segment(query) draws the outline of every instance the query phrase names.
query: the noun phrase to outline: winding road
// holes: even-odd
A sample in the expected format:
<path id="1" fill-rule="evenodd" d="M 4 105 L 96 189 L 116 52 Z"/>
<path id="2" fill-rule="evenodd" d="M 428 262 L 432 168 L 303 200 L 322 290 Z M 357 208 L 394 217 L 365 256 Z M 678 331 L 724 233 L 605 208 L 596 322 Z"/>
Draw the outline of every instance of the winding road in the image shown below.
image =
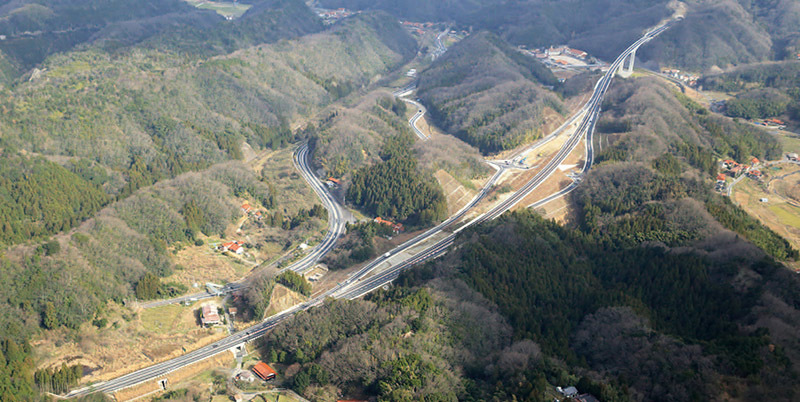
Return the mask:
<path id="1" fill-rule="evenodd" d="M 580 125 L 561 148 L 528 183 L 497 205 L 451 232 L 445 231 L 449 226 L 462 218 L 493 189 L 504 169 L 500 168 L 468 204 L 448 219 L 372 261 L 330 290 L 308 301 L 281 312 L 246 330 L 235 333 L 211 345 L 195 350 L 184 355 L 134 372 L 118 378 L 70 392 L 67 397 L 83 396 L 97 391 L 110 393 L 148 381 L 157 380 L 174 371 L 228 350 L 232 350 L 246 342 L 254 340 L 297 312 L 322 303 L 329 296 L 348 299 L 360 297 L 391 282 L 404 270 L 416 264 L 443 255 L 453 243 L 458 232 L 474 225 L 494 219 L 515 206 L 555 172 L 557 168 L 583 139 L 590 140 L 600 109 L 601 102 L 623 60 L 639 47 L 670 27 L 674 20 L 647 33 L 623 52 L 597 84 L 589 101 L 573 118 L 583 114 Z M 374 270 L 398 254 L 443 234 L 445 236 L 415 255 L 373 275 Z M 304 173 L 311 173 L 307 166 L 307 146 L 303 145 L 298 151 L 296 161 Z M 587 148 L 587 161 L 583 170 L 590 168 L 593 156 L 590 144 Z M 335 207 L 328 219 L 334 229 L 337 219 Z M 324 239 L 317 251 L 326 249 Z M 307 263 L 300 260 L 296 269 Z M 321 185 L 315 177 L 311 182 Z M 313 184 L 316 192 L 320 189 Z"/>

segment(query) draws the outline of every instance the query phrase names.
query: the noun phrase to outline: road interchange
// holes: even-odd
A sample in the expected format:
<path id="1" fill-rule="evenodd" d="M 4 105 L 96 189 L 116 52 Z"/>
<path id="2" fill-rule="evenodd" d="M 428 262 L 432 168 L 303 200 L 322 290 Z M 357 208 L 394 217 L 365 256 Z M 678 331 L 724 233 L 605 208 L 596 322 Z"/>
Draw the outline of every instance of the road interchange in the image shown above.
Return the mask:
<path id="1" fill-rule="evenodd" d="M 114 379 L 70 392 L 67 397 L 83 396 L 95 392 L 110 393 L 149 381 L 161 378 L 167 374 L 258 338 L 295 313 L 321 304 L 329 297 L 348 299 L 358 298 L 389 283 L 398 277 L 402 271 L 422 262 L 441 256 L 448 250 L 461 230 L 496 218 L 515 206 L 552 175 L 558 167 L 583 139 L 587 141 L 587 153 L 583 171 L 588 170 L 591 166 L 592 155 L 591 138 L 600 110 L 602 100 L 622 62 L 643 44 L 648 42 L 670 27 L 677 20 L 673 20 L 647 33 L 624 51 L 615 61 L 609 70 L 598 82 L 589 101 L 570 121 L 574 121 L 582 115 L 579 126 L 555 155 L 521 188 L 492 208 L 450 232 L 444 231 L 462 218 L 491 192 L 505 169 L 499 168 L 476 196 L 459 211 L 448 219 L 372 261 L 333 288 L 307 301 L 268 318 L 245 330 L 237 332 L 213 344 L 174 358 Z M 376 268 L 403 251 L 416 247 L 442 233 L 448 233 L 443 237 L 413 256 L 378 273 L 372 273 Z M 308 144 L 303 144 L 296 154 L 296 162 L 303 173 L 313 174 L 307 165 Z M 339 229 L 338 221 L 342 218 L 329 210 L 329 223 L 333 229 Z M 549 141 L 565 128 L 566 124 L 555 133 L 538 142 L 538 147 Z M 304 259 L 292 265 L 299 270 L 313 259 Z M 326 201 L 324 196 L 329 194 L 312 184 L 316 192 Z M 324 239 L 317 251 L 323 250 L 331 244 Z M 565 188 L 549 197 L 563 196 Z M 310 182 L 323 186 L 314 176 Z"/>

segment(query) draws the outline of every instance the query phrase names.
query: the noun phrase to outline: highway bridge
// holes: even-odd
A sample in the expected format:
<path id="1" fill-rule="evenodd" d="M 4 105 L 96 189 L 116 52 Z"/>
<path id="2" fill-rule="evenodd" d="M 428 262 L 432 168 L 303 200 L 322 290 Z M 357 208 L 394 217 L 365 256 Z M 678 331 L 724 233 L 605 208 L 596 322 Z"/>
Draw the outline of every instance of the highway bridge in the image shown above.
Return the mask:
<path id="1" fill-rule="evenodd" d="M 462 218 L 490 192 L 504 170 L 499 169 L 472 200 L 463 208 L 445 221 L 417 236 L 371 262 L 332 289 L 310 300 L 279 313 L 247 329 L 233 334 L 213 344 L 193 351 L 181 356 L 114 379 L 70 392 L 67 397 L 83 396 L 95 392 L 110 393 L 149 381 L 156 381 L 169 373 L 228 350 L 235 350 L 244 344 L 261 336 L 295 313 L 323 303 L 327 297 L 350 299 L 358 298 L 393 281 L 402 271 L 422 262 L 443 255 L 453 243 L 458 232 L 474 225 L 494 219 L 515 206 L 555 172 L 557 168 L 583 139 L 590 139 L 599 114 L 602 99 L 624 60 L 632 55 L 642 45 L 648 42 L 670 27 L 677 20 L 673 20 L 647 33 L 624 51 L 615 61 L 609 70 L 598 82 L 589 101 L 575 116 L 582 116 L 578 128 L 560 149 L 529 182 L 497 205 L 451 232 L 443 231 Z M 374 275 L 373 270 L 399 253 L 421 244 L 443 234 L 447 235 L 413 256 Z M 584 170 L 590 168 L 593 155 L 588 155 Z M 589 144 L 587 153 L 591 152 Z M 329 220 L 336 219 L 332 215 Z"/>

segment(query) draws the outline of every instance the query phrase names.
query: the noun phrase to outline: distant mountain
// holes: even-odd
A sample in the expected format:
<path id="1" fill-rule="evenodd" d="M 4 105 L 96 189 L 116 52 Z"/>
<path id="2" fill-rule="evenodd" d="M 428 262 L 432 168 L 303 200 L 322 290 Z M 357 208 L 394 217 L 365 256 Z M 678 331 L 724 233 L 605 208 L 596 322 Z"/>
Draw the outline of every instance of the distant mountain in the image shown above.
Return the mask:
<path id="1" fill-rule="evenodd" d="M 433 119 L 447 132 L 480 149 L 482 153 L 492 153 L 512 148 L 541 135 L 541 126 L 546 113 L 561 113 L 565 110 L 559 98 L 543 87 L 558 85 L 557 79 L 542 63 L 524 55 L 495 35 L 488 32 L 481 32 L 470 36 L 452 47 L 429 68 L 421 73 L 418 88 L 418 95 L 429 108 Z"/>
<path id="2" fill-rule="evenodd" d="M 585 50 L 602 59 L 612 60 L 647 28 L 672 15 L 677 3 L 664 0 L 565 0 L 555 1 L 537 0 L 497 1 L 463 0 L 403 1 L 321 0 L 320 4 L 330 7 L 365 8 L 380 8 L 403 18 L 420 20 L 455 21 L 460 29 L 490 30 L 513 44 L 536 47 L 560 44 L 565 44 Z M 704 70 L 715 65 L 720 67 L 773 59 L 793 58 L 800 50 L 800 2 L 789 0 L 686 0 L 686 19 L 652 42 L 637 55 L 640 59 L 692 70 Z"/>
<path id="3" fill-rule="evenodd" d="M 198 9 L 181 0 L 141 0 L 134 3 L 124 0 L 107 0 L 103 1 L 87 0 L 62 1 L 54 0 L 9 0 L 0 6 L 0 35 L 6 35 L 5 40 L 0 41 L 0 50 L 12 61 L 18 74 L 36 65 L 52 54 L 69 50 L 81 44 L 107 40 L 120 44 L 132 44 L 177 25 L 182 25 L 209 28 L 225 19 L 210 11 Z"/>

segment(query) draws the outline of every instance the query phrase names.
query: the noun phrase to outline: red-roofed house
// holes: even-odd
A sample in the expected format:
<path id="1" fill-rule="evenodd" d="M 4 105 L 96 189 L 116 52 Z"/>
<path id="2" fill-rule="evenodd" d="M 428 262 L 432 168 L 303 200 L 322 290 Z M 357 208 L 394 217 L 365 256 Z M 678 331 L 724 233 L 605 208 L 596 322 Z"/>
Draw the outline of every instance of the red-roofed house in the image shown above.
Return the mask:
<path id="1" fill-rule="evenodd" d="M 329 187 L 338 186 L 336 187 L 341 186 L 341 184 L 340 180 L 337 179 L 332 177 L 329 177 L 326 181 L 326 183 Z"/>
<path id="2" fill-rule="evenodd" d="M 748 173 L 748 174 L 751 178 L 756 179 L 760 179 L 763 175 L 761 171 L 757 170 L 753 170 Z"/>
<path id="3" fill-rule="evenodd" d="M 774 118 L 764 120 L 768 123 L 769 123 L 777 125 L 786 125 L 784 124 L 786 123 L 781 120 Z"/>
<path id="4" fill-rule="evenodd" d="M 383 219 L 379 217 L 377 217 L 373 220 L 377 223 L 389 226 L 393 227 L 392 228 L 394 233 L 398 233 L 403 230 L 403 225 L 399 223 L 395 223 L 388 220 Z"/>
<path id="5" fill-rule="evenodd" d="M 231 242 L 223 243 L 223 244 L 219 246 L 219 249 L 224 252 L 226 251 L 230 251 L 236 254 L 240 255 L 244 253 L 244 249 L 241 244 L 237 241 L 233 241 Z"/>
<path id="6" fill-rule="evenodd" d="M 586 52 L 579 50 L 571 48 L 566 48 L 565 52 L 574 57 L 576 57 L 582 59 L 586 58 L 588 55 Z"/>
<path id="7" fill-rule="evenodd" d="M 751 165 L 754 166 L 760 163 L 759 159 L 754 157 L 751 160 Z"/>
<path id="8" fill-rule="evenodd" d="M 241 207 L 242 212 L 244 213 L 248 213 L 252 211 L 252 207 L 247 203 L 244 203 Z"/>
<path id="9" fill-rule="evenodd" d="M 726 180 L 726 176 L 724 174 L 720 173 L 717 177 L 717 181 L 722 181 L 724 182 Z"/>
<path id="10" fill-rule="evenodd" d="M 270 380 L 276 377 L 276 373 L 270 366 L 263 362 L 258 362 L 254 367 L 253 365 L 252 371 L 259 377 L 263 380 L 266 381 Z"/>

